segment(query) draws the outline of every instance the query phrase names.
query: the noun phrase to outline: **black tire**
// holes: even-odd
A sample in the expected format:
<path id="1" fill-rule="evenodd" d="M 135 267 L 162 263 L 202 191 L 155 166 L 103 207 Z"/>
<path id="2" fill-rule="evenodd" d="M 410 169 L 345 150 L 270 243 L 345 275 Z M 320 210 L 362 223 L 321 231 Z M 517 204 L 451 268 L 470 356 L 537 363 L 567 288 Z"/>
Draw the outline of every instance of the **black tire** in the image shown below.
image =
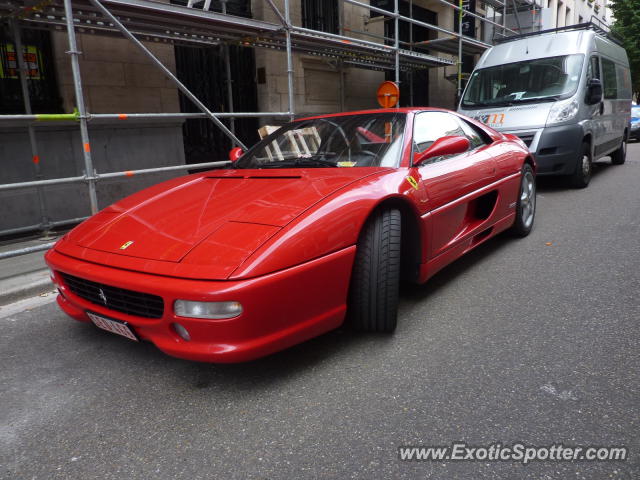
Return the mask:
<path id="1" fill-rule="evenodd" d="M 621 165 L 625 163 L 627 150 L 627 135 L 625 131 L 622 144 L 619 149 L 615 151 L 611 154 L 611 161 L 613 165 Z"/>
<path id="2" fill-rule="evenodd" d="M 570 177 L 570 184 L 575 188 L 586 188 L 591 180 L 593 165 L 591 150 L 589 143 L 583 143 L 580 156 L 579 156 L 574 173 Z"/>
<path id="3" fill-rule="evenodd" d="M 396 329 L 401 265 L 401 212 L 395 209 L 384 209 L 373 215 L 366 223 L 358 241 L 351 281 L 348 312 L 348 322 L 354 329 L 369 332 L 392 332 Z"/>
<path id="4" fill-rule="evenodd" d="M 516 217 L 513 225 L 510 230 L 513 235 L 519 237 L 526 237 L 532 231 L 534 222 L 536 209 L 536 182 L 535 175 L 532 168 L 529 164 L 525 164 L 522 169 L 521 181 L 516 208 Z"/>

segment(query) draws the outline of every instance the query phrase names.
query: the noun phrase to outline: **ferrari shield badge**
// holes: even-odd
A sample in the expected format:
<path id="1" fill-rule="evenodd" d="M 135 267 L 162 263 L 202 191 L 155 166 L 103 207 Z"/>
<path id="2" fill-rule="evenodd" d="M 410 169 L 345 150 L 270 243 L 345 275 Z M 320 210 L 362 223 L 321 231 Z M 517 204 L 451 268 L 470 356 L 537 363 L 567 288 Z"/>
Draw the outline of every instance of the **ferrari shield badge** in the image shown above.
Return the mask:
<path id="1" fill-rule="evenodd" d="M 411 176 L 407 176 L 406 179 L 411 185 L 414 189 L 418 190 L 418 184 L 416 180 L 416 179 Z"/>
<path id="2" fill-rule="evenodd" d="M 121 250 L 125 250 L 135 242 L 133 241 L 128 241 L 121 245 L 119 249 Z"/>

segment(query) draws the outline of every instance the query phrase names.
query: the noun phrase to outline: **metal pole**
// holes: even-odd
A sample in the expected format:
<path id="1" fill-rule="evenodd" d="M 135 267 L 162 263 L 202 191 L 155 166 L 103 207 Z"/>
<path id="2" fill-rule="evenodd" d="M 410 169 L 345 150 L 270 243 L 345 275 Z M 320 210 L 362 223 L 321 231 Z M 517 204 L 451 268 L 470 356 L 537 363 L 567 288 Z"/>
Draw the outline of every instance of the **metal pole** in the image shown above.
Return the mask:
<path id="1" fill-rule="evenodd" d="M 345 111 L 345 78 L 344 63 L 342 58 L 339 58 L 337 64 L 339 70 L 340 88 L 340 111 Z M 338 6 L 338 17 L 339 35 L 344 36 L 344 3 L 340 2 Z"/>
<path id="2" fill-rule="evenodd" d="M 458 33 L 460 34 L 458 38 L 458 61 L 457 96 L 456 104 L 461 97 L 462 91 L 462 39 L 463 5 L 463 0 L 459 0 L 458 23 Z"/>
<path id="3" fill-rule="evenodd" d="M 409 96 L 410 106 L 414 106 L 414 70 L 412 69 L 409 74 Z M 413 51 L 413 26 L 414 24 L 410 22 L 409 25 L 409 47 L 410 51 Z M 413 0 L 409 0 L 409 15 L 412 20 L 413 18 Z"/>
<path id="4" fill-rule="evenodd" d="M 230 57 L 229 45 L 225 42 L 223 46 L 224 53 L 225 59 L 225 70 L 226 80 L 227 94 L 228 108 L 229 112 L 234 112 L 233 91 L 232 80 L 231 76 Z M 236 133 L 235 126 L 235 121 L 233 117 L 231 117 L 229 123 L 231 132 L 234 134 Z M 222 6 L 222 13 L 225 14 L 227 13 L 227 0 L 221 0 Z"/>
<path id="5" fill-rule="evenodd" d="M 6 258 L 42 251 L 50 249 L 56 242 L 51 242 L 46 244 L 14 250 L 0 253 L 0 260 Z"/>
<path id="6" fill-rule="evenodd" d="M 517 27 L 519 32 L 522 33 L 522 29 L 521 24 L 519 18 L 517 7 L 515 0 L 512 0 L 514 11 L 514 16 L 516 21 Z"/>
<path id="7" fill-rule="evenodd" d="M 234 144 L 240 147 L 244 150 L 248 149 L 217 117 L 165 66 L 155 56 L 149 49 L 132 34 L 129 31 L 122 23 L 97 0 L 88 0 L 105 16 L 131 41 L 159 68 L 163 71 L 168 78 L 173 81 L 183 94 L 190 100 L 203 112 L 232 140 Z M 65 0 L 65 4 L 71 1 Z"/>
<path id="8" fill-rule="evenodd" d="M 87 123 L 87 115 L 84 102 L 79 62 L 79 54 L 74 27 L 73 14 L 71 0 L 64 0 L 64 4 L 67 28 L 69 47 L 68 53 L 71 58 L 71 62 L 77 108 L 79 113 L 80 129 L 81 138 L 83 146 L 83 153 L 86 178 L 88 182 L 89 194 L 91 213 L 94 214 L 98 212 L 98 205 L 96 189 L 96 178 L 93 166 L 91 154 Z"/>
<path id="9" fill-rule="evenodd" d="M 503 0 L 503 4 L 502 27 L 502 34 L 503 38 L 506 37 L 506 22 L 507 4 L 507 0 Z"/>
<path id="10" fill-rule="evenodd" d="M 291 37 L 291 31 L 292 27 L 290 17 L 290 4 L 289 0 L 284 0 L 285 11 L 284 15 L 286 23 L 285 27 L 286 41 L 287 68 L 288 84 L 288 108 L 290 115 L 290 120 L 293 121 L 295 117 L 294 92 L 294 76 L 292 52 Z"/>
<path id="11" fill-rule="evenodd" d="M 27 70 L 24 60 L 23 47 L 20 28 L 16 21 L 12 19 L 11 26 L 13 31 L 18 69 L 25 111 L 28 116 L 32 114 L 29 90 L 26 76 Z M 43 177 L 40 166 L 40 158 L 38 153 L 37 144 L 35 133 L 33 126 L 29 124 L 28 129 L 28 133 L 32 156 L 32 161 L 36 180 L 41 180 Z M 38 186 L 36 189 L 41 217 L 41 226 L 46 236 L 50 227 L 46 207 L 43 189 Z"/>
<path id="12" fill-rule="evenodd" d="M 108 114 L 87 114 L 89 120 L 102 119 L 117 120 L 140 119 L 179 119 L 202 118 L 208 118 L 206 114 L 202 113 L 130 113 Z M 67 121 L 79 121 L 79 114 L 33 114 L 31 115 L 0 115 L 0 120 L 12 121 L 37 122 L 43 125 L 49 125 L 54 122 Z M 288 116 L 289 112 L 235 112 L 231 113 L 216 113 L 217 118 L 239 118 L 262 117 L 281 117 Z"/>
<path id="13" fill-rule="evenodd" d="M 398 0 L 394 0 L 394 12 L 395 16 L 394 21 L 394 41 L 395 63 L 395 82 L 399 87 L 400 81 L 400 63 L 399 40 L 399 4 Z"/>

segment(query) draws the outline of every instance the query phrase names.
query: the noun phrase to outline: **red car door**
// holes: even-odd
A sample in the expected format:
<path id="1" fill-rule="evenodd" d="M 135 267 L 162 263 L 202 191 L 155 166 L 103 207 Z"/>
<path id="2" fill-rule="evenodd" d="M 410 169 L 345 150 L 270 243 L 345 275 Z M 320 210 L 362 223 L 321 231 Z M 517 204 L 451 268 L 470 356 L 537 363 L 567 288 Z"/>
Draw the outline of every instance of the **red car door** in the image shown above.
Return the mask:
<path id="1" fill-rule="evenodd" d="M 416 152 L 423 152 L 437 139 L 444 136 L 458 135 L 467 137 L 471 143 L 469 151 L 459 155 L 431 158 L 415 169 L 416 175 L 425 188 L 428 199 L 427 213 L 422 219 L 430 224 L 427 230 L 431 232 L 426 244 L 427 259 L 432 259 L 457 246 L 461 246 L 463 250 L 474 242 L 475 235 L 482 235 L 482 225 L 492 211 L 497 199 L 497 192 L 486 188 L 496 181 L 496 163 L 489 151 L 491 146 L 467 124 L 456 116 L 449 113 L 436 111 L 419 113 L 414 120 L 414 148 Z"/>

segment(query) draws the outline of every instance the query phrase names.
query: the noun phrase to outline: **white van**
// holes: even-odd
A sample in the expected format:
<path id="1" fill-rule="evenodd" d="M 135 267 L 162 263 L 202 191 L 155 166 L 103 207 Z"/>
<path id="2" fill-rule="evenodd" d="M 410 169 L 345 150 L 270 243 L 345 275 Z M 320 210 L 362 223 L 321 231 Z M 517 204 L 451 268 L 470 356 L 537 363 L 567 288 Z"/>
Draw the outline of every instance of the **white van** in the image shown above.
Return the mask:
<path id="1" fill-rule="evenodd" d="M 523 140 L 536 157 L 539 175 L 566 175 L 574 187 L 586 187 L 590 181 L 593 161 L 609 154 L 614 164 L 624 164 L 630 127 L 632 90 L 628 58 L 624 49 L 607 36 L 606 32 L 591 24 L 583 24 L 507 38 L 483 54 L 471 76 L 460 102 L 458 111 L 480 121 L 501 132 L 515 134 Z"/>

